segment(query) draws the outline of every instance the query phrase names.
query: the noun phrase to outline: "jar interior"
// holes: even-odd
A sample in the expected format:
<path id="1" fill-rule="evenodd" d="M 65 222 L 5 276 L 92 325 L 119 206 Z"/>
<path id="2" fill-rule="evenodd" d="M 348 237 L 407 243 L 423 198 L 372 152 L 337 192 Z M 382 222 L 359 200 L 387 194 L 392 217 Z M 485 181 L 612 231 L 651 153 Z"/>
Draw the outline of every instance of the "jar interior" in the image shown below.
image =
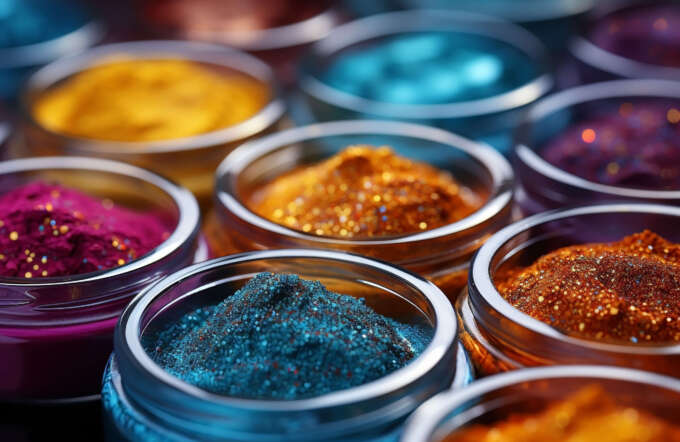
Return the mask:
<path id="1" fill-rule="evenodd" d="M 101 200 L 110 200 L 116 206 L 121 206 L 155 216 L 171 231 L 175 229 L 179 221 L 179 208 L 171 196 L 159 186 L 143 179 L 127 175 L 95 169 L 87 169 L 51 168 L 40 170 L 30 170 L 7 173 L 0 175 L 0 194 L 6 193 L 16 188 L 38 181 L 54 184 L 77 190 Z"/>
<path id="2" fill-rule="evenodd" d="M 633 408 L 647 412 L 672 424 L 677 423 L 676 408 L 668 405 L 680 402 L 680 393 L 659 386 L 615 379 L 596 379 L 585 377 L 570 377 L 566 378 L 536 379 L 510 385 L 488 392 L 457 407 L 439 422 L 430 439 L 434 441 L 441 441 L 454 432 L 474 424 L 489 425 L 518 415 L 539 413 L 552 403 L 566 399 L 572 394 L 592 385 L 597 385 L 620 406 Z"/>
<path id="3" fill-rule="evenodd" d="M 316 137 L 292 142 L 273 149 L 253 160 L 236 173 L 236 182 L 232 184 L 230 175 L 221 176 L 218 187 L 222 189 L 235 187 L 237 198 L 249 206 L 262 186 L 284 173 L 320 162 L 352 145 L 389 146 L 396 154 L 413 160 L 427 163 L 441 170 L 449 172 L 460 184 L 472 192 L 481 206 L 488 201 L 493 190 L 493 178 L 489 170 L 476 158 L 464 151 L 442 143 L 412 136 L 367 133 L 365 134 L 350 134 Z"/>
<path id="4" fill-rule="evenodd" d="M 232 295 L 253 277 L 262 272 L 298 274 L 302 279 L 319 281 L 330 291 L 365 299 L 365 303 L 378 313 L 396 320 L 402 323 L 422 325 L 429 329 L 435 326 L 434 312 L 433 307 L 424 295 L 414 287 L 379 270 L 345 262 L 311 257 L 284 257 L 235 262 L 198 273 L 184 279 L 157 297 L 145 310 L 140 325 L 141 338 L 152 336 L 166 326 L 199 307 L 215 305 Z"/>

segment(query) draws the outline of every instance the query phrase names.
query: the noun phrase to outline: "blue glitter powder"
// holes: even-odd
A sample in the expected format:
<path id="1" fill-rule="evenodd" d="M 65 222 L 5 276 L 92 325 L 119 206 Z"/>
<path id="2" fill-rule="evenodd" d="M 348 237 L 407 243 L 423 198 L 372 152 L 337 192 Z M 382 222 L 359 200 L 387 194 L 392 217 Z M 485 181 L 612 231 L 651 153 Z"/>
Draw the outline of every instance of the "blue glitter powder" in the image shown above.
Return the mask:
<path id="1" fill-rule="evenodd" d="M 409 105 L 435 105 L 488 98 L 517 88 L 529 82 L 538 74 L 529 56 L 508 44 L 484 36 L 453 32 L 419 32 L 399 35 L 363 45 L 356 49 L 349 49 L 333 60 L 323 76 L 325 82 L 338 90 L 364 98 L 382 102 Z"/>
<path id="2" fill-rule="evenodd" d="M 328 291 L 320 282 L 303 280 L 297 275 L 262 273 L 255 277 L 233 295 L 216 305 L 197 309 L 166 327 L 142 337 L 144 346 L 153 359 L 169 373 L 203 389 L 219 394 L 243 398 L 292 400 L 317 396 L 374 381 L 405 365 L 423 351 L 431 339 L 432 329 L 426 326 L 402 324 L 376 313 L 360 299 Z"/>
<path id="3" fill-rule="evenodd" d="M 89 18 L 83 9 L 75 1 L 59 0 L 0 0 L 0 48 L 8 48 L 38 43 L 56 38 L 71 32 L 85 25 Z"/>

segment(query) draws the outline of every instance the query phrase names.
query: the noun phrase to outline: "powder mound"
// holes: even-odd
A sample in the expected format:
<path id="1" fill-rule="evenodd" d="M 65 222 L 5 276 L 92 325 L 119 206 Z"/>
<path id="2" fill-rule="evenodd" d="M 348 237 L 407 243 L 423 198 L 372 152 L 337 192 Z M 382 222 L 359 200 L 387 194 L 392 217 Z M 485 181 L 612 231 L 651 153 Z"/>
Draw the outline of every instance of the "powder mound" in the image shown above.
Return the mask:
<path id="1" fill-rule="evenodd" d="M 456 432 L 445 438 L 444 442 L 565 442 L 569 441 L 590 442 L 680 442 L 680 427 L 653 415 L 644 410 L 621 405 L 598 385 L 593 384 L 580 390 L 561 401 L 550 404 L 544 411 L 527 415 L 514 414 L 491 426 L 475 424 Z"/>
<path id="2" fill-rule="evenodd" d="M 359 299 L 328 291 L 320 282 L 302 280 L 298 275 L 262 273 L 254 277 L 242 288 L 219 304 L 195 310 L 158 332 L 143 337 L 145 347 L 155 361 L 170 373 L 205 390 L 233 397 L 290 400 L 317 396 L 373 381 L 403 366 L 421 352 L 430 340 L 430 334 L 426 328 L 401 324 L 376 313 Z"/>
<path id="3" fill-rule="evenodd" d="M 590 244 L 566 247 L 543 256 L 528 268 L 510 270 L 498 277 L 497 289 L 515 307 L 567 334 L 583 338 L 617 342 L 626 341 L 631 343 L 680 341 L 680 245 L 672 243 L 649 231 L 644 231 L 610 244 Z"/>
<path id="4" fill-rule="evenodd" d="M 279 177 L 258 191 L 251 200 L 251 208 L 261 216 L 294 229 L 322 236 L 343 237 L 363 237 L 401 235 L 436 228 L 460 220 L 475 211 L 481 205 L 476 195 L 456 182 L 451 175 L 427 165 L 395 155 L 389 147 L 352 146 L 319 164 L 304 168 Z"/>
<path id="5" fill-rule="evenodd" d="M 620 108 L 618 112 L 585 121 L 570 128 L 547 144 L 541 151 L 541 156 L 550 163 L 565 171 L 590 181 L 609 185 L 660 190 L 680 190 L 680 111 L 673 106 L 654 103 L 643 103 L 639 104 L 625 103 Z"/>
<path id="6" fill-rule="evenodd" d="M 34 182 L 0 195 L 0 275 L 12 277 L 49 277 L 76 275 L 120 266 L 146 254 L 162 242 L 168 234 L 168 230 L 157 217 L 117 207 L 109 200 L 98 200 L 76 190 L 42 182 Z"/>

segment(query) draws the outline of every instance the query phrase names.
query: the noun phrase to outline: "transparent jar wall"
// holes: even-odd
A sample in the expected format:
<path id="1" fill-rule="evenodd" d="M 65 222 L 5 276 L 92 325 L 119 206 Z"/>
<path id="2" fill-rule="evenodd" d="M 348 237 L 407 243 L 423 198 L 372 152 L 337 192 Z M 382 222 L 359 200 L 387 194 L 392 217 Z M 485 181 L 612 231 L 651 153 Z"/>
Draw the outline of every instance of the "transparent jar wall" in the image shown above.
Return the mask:
<path id="1" fill-rule="evenodd" d="M 466 292 L 458 299 L 457 309 L 461 326 L 461 342 L 465 345 L 478 375 L 489 375 L 526 366 L 589 364 L 614 365 L 635 368 L 675 376 L 680 373 L 680 346 L 672 343 L 665 345 L 608 344 L 570 337 L 514 308 L 495 291 L 491 293 L 489 289 L 495 275 L 507 268 L 528 266 L 541 256 L 558 248 L 584 243 L 617 241 L 628 235 L 648 229 L 675 243 L 680 243 L 680 233 L 676 230 L 680 217 L 680 210 L 672 207 L 651 205 L 620 205 L 578 209 L 581 214 L 555 219 L 519 230 L 511 237 L 504 237 L 493 243 L 489 250 L 493 257 L 487 269 L 475 270 L 477 259 L 472 263 L 473 273 Z M 480 276 L 486 272 L 487 277 Z"/>
<path id="2" fill-rule="evenodd" d="M 217 257 L 243 251 L 292 247 L 338 249 L 365 255 L 403 266 L 432 280 L 450 297 L 455 298 L 466 282 L 469 260 L 477 248 L 495 231 L 510 222 L 512 209 L 509 199 L 497 198 L 510 190 L 510 182 L 504 182 L 497 188 L 488 165 L 464 151 L 443 143 L 422 138 L 417 135 L 391 135 L 377 131 L 373 133 L 351 133 L 340 135 L 321 135 L 285 144 L 250 161 L 234 176 L 218 176 L 217 185 L 218 201 L 221 193 L 231 189 L 239 203 L 247 208 L 250 195 L 265 183 L 286 172 L 304 165 L 316 163 L 333 155 L 350 144 L 388 145 L 398 154 L 450 172 L 458 181 L 479 195 L 481 201 L 498 209 L 489 218 L 461 230 L 434 238 L 405 242 L 396 241 L 378 244 L 363 241 L 326 242 L 324 238 L 307 234 L 294 238 L 253 225 L 220 203 L 209 217 L 205 227 L 211 248 Z"/>
<path id="3" fill-rule="evenodd" d="M 284 105 L 269 67 L 247 54 L 215 45 L 185 42 L 159 41 L 141 41 L 113 44 L 97 47 L 79 56 L 60 60 L 39 71 L 31 77 L 24 91 L 22 104 L 24 116 L 21 127 L 12 143 L 12 155 L 19 157 L 31 156 L 84 155 L 112 159 L 142 167 L 169 178 L 192 191 L 204 210 L 211 206 L 215 169 L 226 154 L 245 141 L 280 129 L 291 124 L 284 116 Z M 117 142 L 71 137 L 52 132 L 33 119 L 32 107 L 41 94 L 60 85 L 69 78 L 108 57 L 117 56 L 123 54 L 132 59 L 152 59 L 160 57 L 186 59 L 218 73 L 240 72 L 259 81 L 270 90 L 270 100 L 259 112 L 247 120 L 224 129 L 186 138 L 147 142 Z"/>
<path id="4" fill-rule="evenodd" d="M 116 338 L 115 353 L 105 379 L 103 401 L 110 424 L 129 439 L 144 437 L 163 440 L 184 440 L 198 438 L 265 441 L 274 440 L 394 440 L 394 432 L 408 413 L 419 403 L 437 392 L 448 388 L 458 373 L 455 341 L 449 340 L 456 327 L 452 313 L 442 314 L 441 305 L 449 308 L 441 294 L 434 304 L 416 286 L 380 269 L 367 266 L 346 255 L 341 260 L 315 256 L 319 251 L 297 252 L 297 256 L 285 256 L 286 251 L 266 252 L 280 257 L 247 260 L 218 266 L 171 283 L 173 287 L 157 293 L 140 314 L 133 314 L 140 319 L 139 327 L 127 323 L 131 315 L 124 315 Z M 365 385 L 375 385 L 372 395 L 359 394 L 355 399 L 350 395 L 364 386 L 343 391 L 349 395 L 343 402 L 329 402 L 330 394 L 309 400 L 309 407 L 301 405 L 306 401 L 233 401 L 223 396 L 183 393 L 145 369 L 145 361 L 140 361 L 135 345 L 130 345 L 123 331 L 132 326 L 146 333 L 161 324 L 176 320 L 181 314 L 198 305 L 214 304 L 229 296 L 253 276 L 261 271 L 295 273 L 306 279 L 320 280 L 330 290 L 363 298 L 375 311 L 405 323 L 417 323 L 437 327 L 432 343 L 419 358 L 392 374 L 391 382 L 384 378 Z M 280 408 L 272 404 L 291 404 Z M 217 397 L 228 402 L 218 404 Z M 460 367 L 466 373 L 469 367 Z M 379 389 L 376 384 L 384 380 Z"/>
<path id="5" fill-rule="evenodd" d="M 194 200 L 190 199 L 188 208 L 182 204 L 186 201 L 177 201 L 157 183 L 141 177 L 116 172 L 114 166 L 128 166 L 106 162 L 103 167 L 111 167 L 110 173 L 102 169 L 87 169 L 88 164 L 82 164 L 80 169 L 71 162 L 67 167 L 60 159 L 44 158 L 43 164 L 55 163 L 53 169 L 4 172 L 0 176 L 0 194 L 35 180 L 57 182 L 64 186 L 77 189 L 99 198 L 112 200 L 114 204 L 141 211 L 157 217 L 166 224 L 169 233 L 176 231 L 181 215 L 184 219 L 182 239 L 175 237 L 172 241 L 181 241 L 181 251 L 167 241 L 148 254 L 118 268 L 75 277 L 10 280 L 5 278 L 0 283 L 0 359 L 8 362 L 0 365 L 0 401 L 59 400 L 90 397 L 98 393 L 102 372 L 112 345 L 112 334 L 118 316 L 131 297 L 148 284 L 175 269 L 191 263 L 197 250 L 198 214 Z M 122 272 L 129 266 L 134 267 L 147 256 L 161 250 L 168 254 L 133 270 Z M 191 209 L 193 209 L 193 225 L 188 227 L 187 220 L 192 218 Z M 89 160 L 76 158 L 72 161 L 86 162 Z M 87 279 L 89 275 L 97 279 Z"/>
<path id="6" fill-rule="evenodd" d="M 518 415 L 539 413 L 552 403 L 566 399 L 572 394 L 592 385 L 600 386 L 617 404 L 647 412 L 673 425 L 677 424 L 677 409 L 680 404 L 680 392 L 675 384 L 656 384 L 656 382 L 670 381 L 666 378 L 654 376 L 655 384 L 643 382 L 646 373 L 624 370 L 616 370 L 615 377 L 608 378 L 602 367 L 578 367 L 578 372 L 551 376 L 542 375 L 540 370 L 527 371 L 514 383 L 503 382 L 498 388 L 485 388 L 478 396 L 464 400 L 455 400 L 452 396 L 446 405 L 439 405 L 447 409 L 436 409 L 439 417 L 433 429 L 427 428 L 428 435 L 421 434 L 401 440 L 405 442 L 439 442 L 452 433 L 474 424 L 491 425 Z M 536 378 L 529 377 L 536 372 Z"/>
<path id="7" fill-rule="evenodd" d="M 549 210 L 579 205 L 624 202 L 653 203 L 680 205 L 680 191 L 647 190 L 618 187 L 591 182 L 566 172 L 549 163 L 541 157 L 541 151 L 548 143 L 571 127 L 585 121 L 620 112 L 623 106 L 636 105 L 640 103 L 680 106 L 680 85 L 673 82 L 650 80 L 629 80 L 620 82 L 607 82 L 563 91 L 538 103 L 529 113 L 515 133 L 515 148 L 513 163 L 517 176 L 516 201 L 526 216 Z"/>

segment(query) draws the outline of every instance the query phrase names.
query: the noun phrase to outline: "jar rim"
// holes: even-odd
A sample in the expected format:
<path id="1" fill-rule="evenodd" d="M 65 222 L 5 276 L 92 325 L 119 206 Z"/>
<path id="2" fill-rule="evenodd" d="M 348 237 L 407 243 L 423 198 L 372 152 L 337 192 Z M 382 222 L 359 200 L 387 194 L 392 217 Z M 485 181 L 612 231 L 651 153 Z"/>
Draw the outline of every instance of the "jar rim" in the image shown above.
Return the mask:
<path id="1" fill-rule="evenodd" d="M 141 154 L 152 153 L 163 153 L 199 149 L 221 144 L 226 144 L 247 138 L 271 126 L 283 116 L 285 107 L 278 84 L 271 68 L 257 58 L 239 50 L 216 44 L 173 40 L 148 40 L 106 44 L 89 49 L 79 54 L 61 58 L 43 67 L 31 75 L 26 82 L 21 93 L 20 109 L 23 118 L 31 124 L 64 141 L 67 149 L 83 153 L 110 154 L 118 154 L 122 151 Z M 109 63 L 111 56 L 121 55 L 144 60 L 179 58 L 201 63 L 223 66 L 253 77 L 269 87 L 271 94 L 269 101 L 254 115 L 244 121 L 221 129 L 186 137 L 152 141 L 116 141 L 74 136 L 51 130 L 35 119 L 31 107 L 30 95 L 36 92 L 41 93 L 60 81 L 96 65 Z"/>
<path id="2" fill-rule="evenodd" d="M 567 378 L 588 378 L 600 380 L 612 380 L 657 387 L 680 393 L 680 381 L 672 377 L 630 368 L 594 365 L 570 365 L 568 366 L 552 366 L 532 368 L 511 371 L 482 379 L 459 391 L 448 391 L 437 395 L 427 401 L 416 410 L 407 421 L 401 440 L 403 442 L 415 442 L 428 441 L 439 424 L 453 411 L 471 401 L 479 398 L 484 395 L 509 386 L 539 380 L 557 380 Z"/>
<path id="3" fill-rule="evenodd" d="M 250 30 L 244 33 L 240 31 L 215 30 L 201 31 L 198 41 L 221 41 L 239 49 L 253 52 L 288 48 L 308 44 L 325 37 L 341 20 L 340 10 L 337 6 L 331 4 L 314 15 L 303 20 L 287 24 L 259 30 Z"/>
<path id="4" fill-rule="evenodd" d="M 525 115 L 515 134 L 515 155 L 517 159 L 542 175 L 556 181 L 576 188 L 624 198 L 646 200 L 675 200 L 680 198 L 680 190 L 658 190 L 642 189 L 609 185 L 591 181 L 563 170 L 544 159 L 529 145 L 528 140 L 522 140 L 522 134 L 528 134 L 531 125 L 552 113 L 577 105 L 589 102 L 611 98 L 615 99 L 636 98 L 680 98 L 680 82 L 675 81 L 652 79 L 625 79 L 596 83 L 575 87 L 558 92 L 544 98 L 532 105 Z"/>
<path id="5" fill-rule="evenodd" d="M 37 288 L 67 286 L 90 283 L 135 272 L 172 254 L 183 246 L 193 236 L 197 235 L 200 219 L 200 213 L 198 203 L 191 192 L 152 172 L 123 162 L 96 158 L 80 157 L 34 157 L 0 162 L 0 175 L 36 171 L 63 170 L 95 171 L 122 175 L 152 184 L 168 195 L 177 207 L 179 218 L 175 227 L 170 236 L 145 255 L 118 267 L 81 274 L 58 277 L 22 278 L 0 277 L 0 286 L 8 287 L 13 286 L 24 288 L 28 287 Z"/>
<path id="6" fill-rule="evenodd" d="M 639 213 L 653 215 L 668 215 L 680 218 L 680 208 L 672 206 L 656 204 L 603 204 L 553 210 L 537 214 L 516 222 L 502 229 L 488 239 L 473 258 L 470 267 L 468 286 L 469 300 L 471 304 L 478 308 L 484 304 L 505 320 L 514 324 L 521 324 L 521 327 L 546 338 L 567 343 L 577 348 L 583 348 L 606 353 L 642 355 L 680 355 L 680 344 L 639 345 L 640 346 L 601 342 L 577 338 L 564 334 L 548 324 L 536 319 L 514 307 L 499 293 L 491 277 L 491 267 L 494 258 L 499 249 L 509 241 L 532 228 L 544 224 L 578 216 L 614 213 Z"/>
<path id="7" fill-rule="evenodd" d="M 216 198 L 220 205 L 248 223 L 261 229 L 291 238 L 307 240 L 322 247 L 337 245 L 382 245 L 401 244 L 434 239 L 464 231 L 479 225 L 491 219 L 511 203 L 512 197 L 512 184 L 514 177 L 511 166 L 502 155 L 490 147 L 441 129 L 412 123 L 377 120 L 346 120 L 314 124 L 289 129 L 244 143 L 227 155 L 217 168 L 216 175 Z M 380 239 L 373 238 L 346 240 L 334 237 L 324 237 L 288 228 L 257 215 L 242 203 L 236 195 L 235 183 L 226 179 L 226 189 L 220 188 L 219 184 L 225 176 L 235 177 L 253 161 L 285 145 L 321 137 L 354 134 L 377 134 L 417 138 L 439 143 L 464 152 L 482 165 L 490 175 L 492 183 L 489 199 L 477 210 L 468 216 L 453 223 L 426 231 Z"/>
<path id="8" fill-rule="evenodd" d="M 302 66 L 309 63 L 310 58 L 321 56 L 327 57 L 360 42 L 375 38 L 426 30 L 444 30 L 465 32 L 501 41 L 519 49 L 541 68 L 534 79 L 523 85 L 495 96 L 466 101 L 432 105 L 424 104 L 398 104 L 367 99 L 332 87 L 304 69 L 299 81 L 300 88 L 315 99 L 356 112 L 391 118 L 404 118 L 416 120 L 462 118 L 479 116 L 511 110 L 532 102 L 544 95 L 551 89 L 554 81 L 547 68 L 549 56 L 547 50 L 539 40 L 526 30 L 512 23 L 495 17 L 463 11 L 427 10 L 389 12 L 365 17 L 336 27 L 324 38 L 314 43 L 305 56 Z M 493 26 L 479 26 L 489 23 Z"/>
<path id="9" fill-rule="evenodd" d="M 303 412 L 316 409 L 349 405 L 404 388 L 419 379 L 422 373 L 431 371 L 441 360 L 450 348 L 455 348 L 458 326 L 452 306 L 440 289 L 430 282 L 417 275 L 387 263 L 354 254 L 324 250 L 300 249 L 278 249 L 242 253 L 211 260 L 188 267 L 166 277 L 147 288 L 129 304 L 121 315 L 116 332 L 114 350 L 119 359 L 123 357 L 130 361 L 136 370 L 151 376 L 146 378 L 147 383 L 152 382 L 160 387 L 168 387 L 180 397 L 186 397 L 204 402 L 242 409 L 255 409 L 262 412 Z M 342 262 L 370 267 L 406 283 L 423 294 L 434 312 L 434 335 L 422 353 L 403 367 L 378 379 L 359 386 L 333 392 L 311 398 L 292 400 L 267 400 L 230 397 L 213 393 L 190 384 L 170 374 L 153 361 L 143 348 L 140 337 L 140 326 L 147 309 L 157 298 L 185 279 L 208 271 L 235 264 L 251 261 L 287 258 L 305 259 L 310 258 Z"/>
<path id="10" fill-rule="evenodd" d="M 568 45 L 569 52 L 579 61 L 602 71 L 625 78 L 653 78 L 671 80 L 677 80 L 680 76 L 680 68 L 646 63 L 638 61 L 613 53 L 594 44 L 584 32 L 573 37 Z M 629 8 L 650 7 L 649 0 L 627 0 L 629 1 L 604 3 L 604 7 L 595 8 L 585 20 L 590 26 L 594 22 L 611 14 L 615 14 Z M 665 4 L 661 1 L 656 1 L 657 4 Z"/>

